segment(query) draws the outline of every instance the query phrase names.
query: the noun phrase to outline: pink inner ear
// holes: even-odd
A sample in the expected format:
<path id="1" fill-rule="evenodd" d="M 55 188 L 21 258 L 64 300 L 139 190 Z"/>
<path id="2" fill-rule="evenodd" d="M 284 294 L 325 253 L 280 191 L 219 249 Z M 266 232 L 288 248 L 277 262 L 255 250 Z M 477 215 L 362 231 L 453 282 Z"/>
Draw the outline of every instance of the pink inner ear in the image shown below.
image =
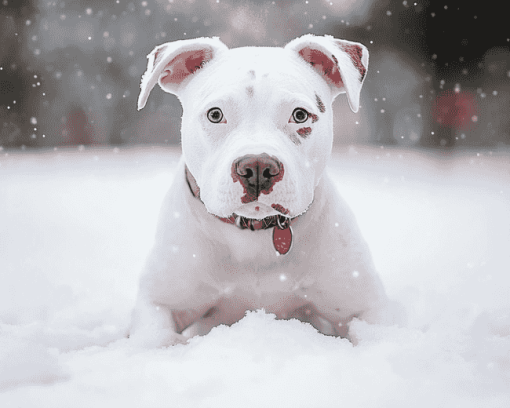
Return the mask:
<path id="1" fill-rule="evenodd" d="M 360 73 L 361 76 L 360 81 L 362 82 L 366 74 L 366 69 L 363 65 L 362 60 L 363 51 L 362 48 L 354 44 L 338 44 L 340 48 L 349 55 L 354 65 Z"/>
<path id="2" fill-rule="evenodd" d="M 202 50 L 195 50 L 181 53 L 168 64 L 164 73 L 162 73 L 167 75 L 161 78 L 161 84 L 175 84 L 180 83 L 190 75 L 202 67 L 204 63 L 211 59 L 210 51 Z M 156 61 L 158 57 L 156 54 Z"/>
<path id="3" fill-rule="evenodd" d="M 326 77 L 326 79 L 336 86 L 341 87 L 344 85 L 338 68 L 336 58 L 333 56 L 330 58 L 321 51 L 307 47 L 299 51 L 299 53 L 304 60 L 311 64 L 314 69 L 321 75 Z"/>

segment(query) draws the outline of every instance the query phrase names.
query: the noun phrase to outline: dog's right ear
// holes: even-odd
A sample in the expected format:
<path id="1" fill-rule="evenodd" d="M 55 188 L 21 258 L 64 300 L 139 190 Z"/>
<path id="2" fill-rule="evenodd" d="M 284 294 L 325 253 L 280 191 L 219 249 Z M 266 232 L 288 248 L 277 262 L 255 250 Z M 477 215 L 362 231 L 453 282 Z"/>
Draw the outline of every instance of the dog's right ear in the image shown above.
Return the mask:
<path id="1" fill-rule="evenodd" d="M 138 110 L 142 109 L 145 105 L 149 94 L 157 82 L 163 90 L 170 93 L 177 94 L 182 83 L 198 70 L 202 68 L 207 62 L 217 57 L 217 55 L 228 50 L 227 46 L 220 41 L 218 37 L 201 38 L 169 42 L 158 46 L 147 56 L 148 60 L 147 71 L 143 74 L 140 87 L 141 89 L 138 100 Z"/>
<path id="2" fill-rule="evenodd" d="M 334 98 L 341 93 L 346 93 L 349 105 L 353 112 L 357 112 L 359 108 L 360 92 L 366 73 L 368 66 L 368 49 L 362 44 L 334 38 L 328 35 L 322 36 L 317 36 L 310 34 L 306 34 L 293 40 L 284 47 L 295 52 L 319 74 L 324 78 L 329 85 Z"/>

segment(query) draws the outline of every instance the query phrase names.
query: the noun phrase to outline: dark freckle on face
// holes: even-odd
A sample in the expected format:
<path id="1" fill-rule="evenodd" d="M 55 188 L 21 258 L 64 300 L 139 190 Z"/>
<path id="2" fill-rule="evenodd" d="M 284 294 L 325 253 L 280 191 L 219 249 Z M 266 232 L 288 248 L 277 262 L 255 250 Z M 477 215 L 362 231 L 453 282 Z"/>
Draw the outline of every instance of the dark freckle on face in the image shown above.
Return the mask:
<path id="1" fill-rule="evenodd" d="M 253 97 L 254 92 L 254 88 L 251 86 L 249 86 L 246 88 L 246 92 L 249 97 Z"/>
<path id="2" fill-rule="evenodd" d="M 320 112 L 323 113 L 326 111 L 325 106 L 320 97 L 316 94 L 315 93 L 317 106 Z"/>
<path id="3" fill-rule="evenodd" d="M 304 127 L 306 128 L 301 128 L 297 130 L 297 132 L 301 137 L 305 138 L 309 136 L 311 134 L 312 130 L 310 127 Z"/>
<path id="4" fill-rule="evenodd" d="M 312 123 L 314 123 L 318 121 L 319 119 L 317 115 L 311 113 L 307 114 L 312 118 Z"/>

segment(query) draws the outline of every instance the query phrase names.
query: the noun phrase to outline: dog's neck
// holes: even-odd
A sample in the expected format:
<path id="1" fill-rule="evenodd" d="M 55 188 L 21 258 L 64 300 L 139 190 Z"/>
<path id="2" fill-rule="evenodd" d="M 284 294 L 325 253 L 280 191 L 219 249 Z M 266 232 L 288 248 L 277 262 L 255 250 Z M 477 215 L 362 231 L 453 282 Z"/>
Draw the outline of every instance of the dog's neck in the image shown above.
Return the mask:
<path id="1" fill-rule="evenodd" d="M 292 241 L 292 230 L 290 226 L 298 217 L 291 218 L 281 215 L 274 215 L 266 217 L 262 219 L 253 219 L 233 214 L 228 217 L 224 217 L 214 216 L 223 222 L 237 226 L 240 229 L 249 229 L 253 231 L 273 228 L 273 244 L 278 254 L 287 254 L 290 249 Z M 188 185 L 193 196 L 200 200 L 200 189 L 194 177 L 185 165 L 185 177 Z"/>

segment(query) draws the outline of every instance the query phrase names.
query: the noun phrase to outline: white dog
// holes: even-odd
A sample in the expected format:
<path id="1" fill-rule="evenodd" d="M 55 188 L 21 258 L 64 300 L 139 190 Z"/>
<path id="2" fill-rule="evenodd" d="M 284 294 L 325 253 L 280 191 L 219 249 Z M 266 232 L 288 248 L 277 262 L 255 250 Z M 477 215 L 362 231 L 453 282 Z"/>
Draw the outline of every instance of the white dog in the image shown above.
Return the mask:
<path id="1" fill-rule="evenodd" d="M 186 341 L 192 336 L 206 333 L 217 324 L 231 324 L 242 318 L 247 310 L 262 308 L 280 318 L 296 318 L 309 323 L 325 334 L 348 336 L 348 321 L 356 317 L 378 322 L 388 303 L 383 287 L 374 269 L 371 257 L 350 210 L 341 199 L 324 171 L 332 148 L 332 102 L 338 94 L 346 93 L 351 109 L 358 112 L 360 92 L 368 64 L 368 51 L 363 45 L 326 36 L 305 35 L 290 42 L 284 48 L 262 47 L 244 47 L 230 50 L 217 38 L 201 38 L 171 42 L 156 47 L 148 57 L 148 66 L 141 83 L 138 110 L 143 108 L 151 90 L 157 82 L 164 91 L 177 95 L 183 106 L 182 131 L 182 156 L 173 185 L 164 201 L 155 244 L 141 279 L 139 298 L 134 310 L 130 338 L 148 346 L 168 345 Z"/>

